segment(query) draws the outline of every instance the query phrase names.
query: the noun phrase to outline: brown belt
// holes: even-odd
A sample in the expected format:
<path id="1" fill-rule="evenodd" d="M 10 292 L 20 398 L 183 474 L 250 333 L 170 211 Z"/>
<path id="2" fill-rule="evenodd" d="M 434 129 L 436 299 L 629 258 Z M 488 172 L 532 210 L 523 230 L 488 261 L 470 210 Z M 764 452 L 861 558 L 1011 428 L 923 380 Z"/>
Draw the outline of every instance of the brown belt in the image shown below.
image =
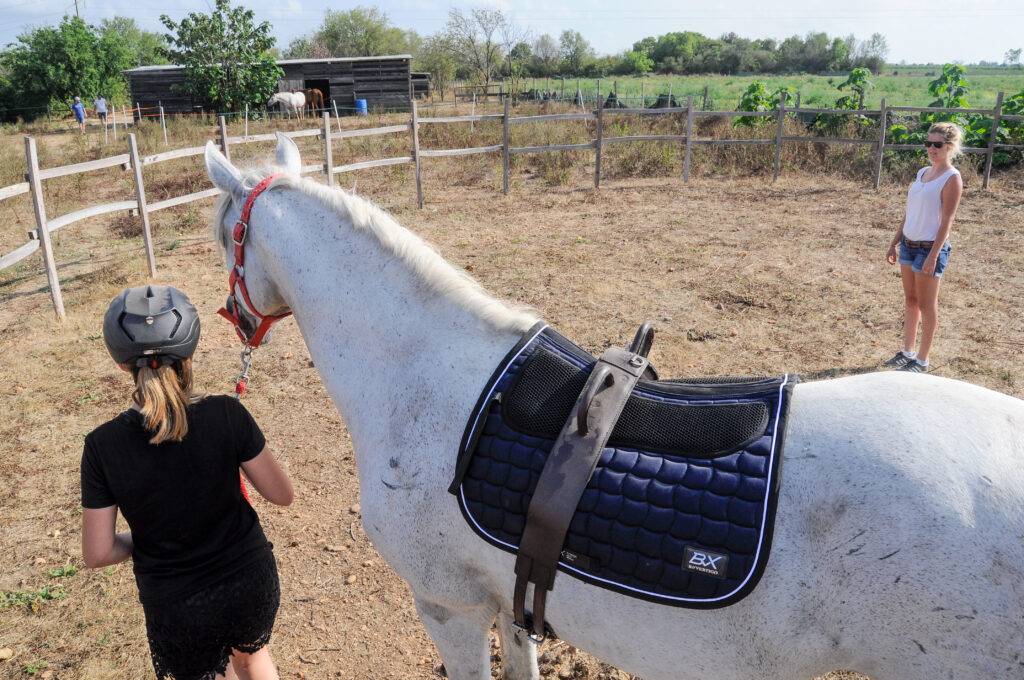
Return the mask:
<path id="1" fill-rule="evenodd" d="M 902 243 L 909 248 L 928 249 L 932 248 L 934 244 L 934 241 L 914 241 L 904 238 Z"/>

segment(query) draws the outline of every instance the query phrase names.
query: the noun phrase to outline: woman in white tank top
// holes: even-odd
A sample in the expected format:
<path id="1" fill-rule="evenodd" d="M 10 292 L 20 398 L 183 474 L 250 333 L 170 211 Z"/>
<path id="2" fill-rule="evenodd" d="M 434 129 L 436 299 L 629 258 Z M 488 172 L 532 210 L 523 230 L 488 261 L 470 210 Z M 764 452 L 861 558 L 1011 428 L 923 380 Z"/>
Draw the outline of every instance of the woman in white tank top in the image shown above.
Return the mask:
<path id="1" fill-rule="evenodd" d="M 890 243 L 886 259 L 891 264 L 900 263 L 905 302 L 903 348 L 884 364 L 888 366 L 911 372 L 927 372 L 928 358 L 938 321 L 937 299 L 941 277 L 947 265 L 951 248 L 948 238 L 962 192 L 962 182 L 959 171 L 952 166 L 952 160 L 959 154 L 962 136 L 960 128 L 952 123 L 935 123 L 929 130 L 925 144 L 931 165 L 920 170 L 908 193 L 906 218 Z M 919 345 L 917 339 L 919 324 L 921 328 Z"/>

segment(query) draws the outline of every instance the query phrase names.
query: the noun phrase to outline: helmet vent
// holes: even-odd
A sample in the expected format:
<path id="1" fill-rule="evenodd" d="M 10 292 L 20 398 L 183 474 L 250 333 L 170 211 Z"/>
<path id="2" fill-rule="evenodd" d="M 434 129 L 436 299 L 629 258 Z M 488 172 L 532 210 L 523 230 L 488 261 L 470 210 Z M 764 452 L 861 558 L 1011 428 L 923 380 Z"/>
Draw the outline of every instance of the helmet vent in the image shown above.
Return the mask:
<path id="1" fill-rule="evenodd" d="M 129 331 L 124 322 L 127 316 L 128 316 L 127 312 L 122 311 L 118 318 L 118 324 L 127 337 L 133 342 L 137 341 L 136 340 L 135 336 Z"/>
<path id="2" fill-rule="evenodd" d="M 176 309 L 170 311 L 175 316 L 175 323 L 170 333 L 170 337 L 175 337 L 183 320 L 181 313 Z"/>

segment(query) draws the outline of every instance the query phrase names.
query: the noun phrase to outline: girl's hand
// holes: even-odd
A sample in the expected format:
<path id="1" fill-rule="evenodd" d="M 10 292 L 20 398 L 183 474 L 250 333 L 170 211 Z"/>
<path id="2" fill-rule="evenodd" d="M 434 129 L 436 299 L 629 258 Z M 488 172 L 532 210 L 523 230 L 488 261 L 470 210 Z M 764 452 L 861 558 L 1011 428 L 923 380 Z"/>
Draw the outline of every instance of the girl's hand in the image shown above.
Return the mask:
<path id="1" fill-rule="evenodd" d="M 895 244 L 890 244 L 886 257 L 887 262 L 892 265 L 896 264 L 898 257 L 897 252 L 897 248 Z"/>
<path id="2" fill-rule="evenodd" d="M 923 263 L 922 268 L 922 273 L 926 275 L 933 275 L 936 267 L 937 261 L 937 255 L 932 255 L 930 254 Z"/>

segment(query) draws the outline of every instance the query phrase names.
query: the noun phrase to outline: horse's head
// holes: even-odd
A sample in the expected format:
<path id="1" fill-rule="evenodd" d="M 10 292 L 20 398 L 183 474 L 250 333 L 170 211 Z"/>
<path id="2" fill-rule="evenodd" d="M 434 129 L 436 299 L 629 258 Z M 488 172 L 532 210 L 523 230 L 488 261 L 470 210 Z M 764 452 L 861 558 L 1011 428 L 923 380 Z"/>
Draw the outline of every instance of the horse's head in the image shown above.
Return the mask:
<path id="1" fill-rule="evenodd" d="M 228 303 L 228 312 L 237 319 L 239 331 L 248 338 L 252 338 L 263 317 L 288 313 L 288 307 L 267 270 L 267 254 L 261 233 L 274 229 L 276 224 L 287 217 L 264 195 L 253 203 L 242 240 L 244 251 L 244 266 L 238 269 L 242 282 L 235 285 Z M 301 161 L 298 149 L 293 140 L 278 132 L 275 162 L 277 167 L 262 171 L 243 173 L 230 162 L 212 142 L 208 142 L 205 151 L 205 163 L 209 179 L 222 193 L 214 218 L 214 237 L 224 250 L 226 267 L 229 273 L 236 268 L 236 254 L 235 227 L 239 224 L 243 209 L 252 190 L 271 174 L 285 174 L 296 178 L 300 175 Z"/>
<path id="2" fill-rule="evenodd" d="M 269 98 L 266 106 L 269 109 L 275 106 L 281 106 L 281 97 L 280 93 L 276 93 Z"/>

